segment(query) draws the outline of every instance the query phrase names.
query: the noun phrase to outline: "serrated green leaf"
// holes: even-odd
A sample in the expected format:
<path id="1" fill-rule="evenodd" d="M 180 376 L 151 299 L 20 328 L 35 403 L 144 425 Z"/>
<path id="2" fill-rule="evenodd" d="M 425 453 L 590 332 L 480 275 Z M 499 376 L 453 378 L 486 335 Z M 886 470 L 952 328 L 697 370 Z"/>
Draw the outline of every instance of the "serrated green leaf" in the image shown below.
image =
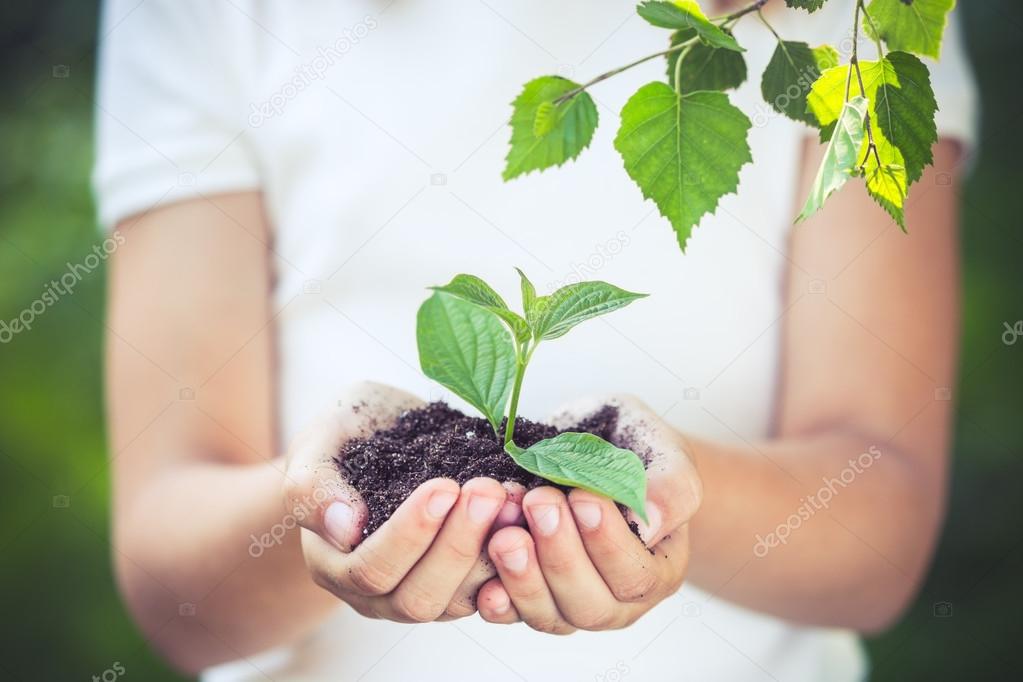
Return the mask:
<path id="1" fill-rule="evenodd" d="M 629 450 L 618 448 L 597 436 L 589 433 L 566 432 L 552 438 L 543 440 L 526 449 L 509 444 L 506 450 L 519 466 L 534 474 L 557 484 L 584 489 L 610 498 L 632 509 L 643 521 L 647 522 L 645 505 L 647 484 L 645 467 L 639 456 Z"/>
<path id="2" fill-rule="evenodd" d="M 785 0 L 787 7 L 794 8 L 803 9 L 811 13 L 820 9 L 824 4 L 826 0 Z"/>
<path id="3" fill-rule="evenodd" d="M 684 53 L 672 52 L 666 55 L 667 65 L 668 83 L 674 87 L 675 68 L 679 58 L 683 59 L 680 72 L 681 92 L 685 93 L 701 90 L 724 90 L 736 88 L 746 80 L 747 72 L 745 60 L 741 53 L 726 49 L 716 48 L 697 42 Z M 696 35 L 695 31 L 689 29 L 677 31 L 672 34 L 671 45 L 675 46 L 690 40 Z"/>
<path id="4" fill-rule="evenodd" d="M 891 163 L 878 166 L 875 162 L 867 165 L 865 178 L 869 194 L 896 222 L 902 230 L 906 231 L 904 216 L 904 205 L 907 189 L 907 182 L 905 170 L 901 165 Z"/>
<path id="5" fill-rule="evenodd" d="M 653 82 L 641 87 L 628 101 L 621 111 L 621 126 L 613 143 L 623 158 L 626 171 L 641 189 L 643 196 L 654 201 L 662 215 L 670 221 L 683 251 L 693 228 L 704 215 L 715 210 L 720 197 L 736 190 L 740 168 L 752 159 L 746 139 L 751 123 L 748 117 L 730 103 L 726 95 L 718 92 L 701 91 L 680 95 L 665 83 Z"/>
<path id="6" fill-rule="evenodd" d="M 869 194 L 905 229 L 902 209 L 909 185 L 921 178 L 924 167 L 932 162 L 932 147 L 938 138 L 934 118 L 937 107 L 926 66 L 916 57 L 904 52 L 890 52 L 884 60 L 859 62 L 866 95 L 870 101 L 869 111 L 877 154 L 866 155 L 868 140 L 864 140 L 861 156 L 864 162 L 864 174 Z M 823 126 L 832 124 L 841 110 L 849 67 L 843 66 L 825 71 L 815 84 L 808 98 L 808 106 Z M 850 90 L 854 95 L 859 93 L 858 78 L 853 74 Z"/>
<path id="7" fill-rule="evenodd" d="M 498 432 L 513 382 L 515 369 L 515 353 L 510 336 L 495 316 L 477 305 L 446 293 L 435 292 L 420 307 L 417 316 L 417 339 L 421 368 L 425 375 L 437 381 L 480 411 Z"/>
<path id="8" fill-rule="evenodd" d="M 857 96 L 845 103 L 836 125 L 834 134 L 830 140 L 809 195 L 797 221 L 804 220 L 821 208 L 828 197 L 844 185 L 846 181 L 857 173 L 860 158 L 859 154 L 865 135 L 864 122 L 868 107 L 868 102 L 865 97 Z"/>
<path id="9" fill-rule="evenodd" d="M 779 41 L 762 76 L 761 90 L 764 100 L 776 111 L 794 120 L 817 126 L 817 118 L 806 109 L 806 98 L 814 82 L 820 77 L 822 69 L 837 65 L 837 52 L 829 46 L 814 48 L 803 42 L 787 41 Z"/>
<path id="10" fill-rule="evenodd" d="M 649 0 L 637 6 L 637 13 L 650 24 L 659 27 L 679 30 L 692 29 L 704 43 L 714 47 L 737 51 L 744 51 L 734 37 L 709 20 L 695 0 L 673 0 L 669 1 Z"/>
<path id="11" fill-rule="evenodd" d="M 510 310 L 500 295 L 481 279 L 473 275 L 458 274 L 447 285 L 436 287 L 430 289 L 447 293 L 479 306 L 493 313 L 506 323 L 519 343 L 530 339 L 530 330 L 528 325 L 522 317 Z"/>
<path id="12" fill-rule="evenodd" d="M 536 298 L 533 305 L 534 316 L 531 324 L 534 336 L 538 340 L 551 340 L 562 336 L 575 326 L 584 321 L 613 311 L 623 307 L 634 301 L 648 295 L 630 292 L 610 284 L 598 281 L 590 281 L 567 285 L 549 295 Z"/>
<path id="13" fill-rule="evenodd" d="M 520 277 L 520 284 L 523 309 L 527 322 L 530 327 L 534 326 L 536 312 L 535 309 L 535 302 L 537 298 L 535 287 L 522 270 L 518 268 L 515 268 Z"/>
<path id="14" fill-rule="evenodd" d="M 924 55 L 937 59 L 940 55 L 941 42 L 947 23 L 948 15 L 955 5 L 955 0 L 872 0 L 867 8 L 867 12 L 878 29 L 876 33 L 872 24 L 865 15 L 862 23 L 864 30 L 870 37 L 883 40 L 890 50 L 903 51 Z"/>
<path id="15" fill-rule="evenodd" d="M 531 171 L 562 165 L 567 161 L 575 158 L 589 145 L 598 122 L 597 108 L 589 94 L 582 92 L 559 104 L 553 102 L 579 85 L 557 76 L 544 76 L 528 82 L 513 103 L 513 111 L 510 123 L 512 132 L 503 178 L 508 180 Z"/>

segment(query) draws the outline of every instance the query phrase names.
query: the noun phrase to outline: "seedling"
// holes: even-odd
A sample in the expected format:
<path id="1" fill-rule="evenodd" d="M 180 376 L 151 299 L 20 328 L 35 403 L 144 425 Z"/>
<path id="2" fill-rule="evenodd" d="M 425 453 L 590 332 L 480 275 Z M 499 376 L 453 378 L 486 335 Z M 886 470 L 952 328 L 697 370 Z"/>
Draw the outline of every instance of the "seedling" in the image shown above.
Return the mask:
<path id="1" fill-rule="evenodd" d="M 435 291 L 421 306 L 417 315 L 417 341 L 422 371 L 479 410 L 492 426 L 496 438 L 503 439 L 504 450 L 521 468 L 557 484 L 585 489 L 608 497 L 630 507 L 645 521 L 646 476 L 643 462 L 634 452 L 617 447 L 591 433 L 565 432 L 522 449 L 514 441 L 515 422 L 525 372 L 539 343 L 559 338 L 583 321 L 617 310 L 644 296 L 598 281 L 571 284 L 545 296 L 538 296 L 532 282 L 519 269 L 523 314 L 515 313 L 492 287 L 478 277 L 459 273 L 447 285 L 431 288 Z"/>

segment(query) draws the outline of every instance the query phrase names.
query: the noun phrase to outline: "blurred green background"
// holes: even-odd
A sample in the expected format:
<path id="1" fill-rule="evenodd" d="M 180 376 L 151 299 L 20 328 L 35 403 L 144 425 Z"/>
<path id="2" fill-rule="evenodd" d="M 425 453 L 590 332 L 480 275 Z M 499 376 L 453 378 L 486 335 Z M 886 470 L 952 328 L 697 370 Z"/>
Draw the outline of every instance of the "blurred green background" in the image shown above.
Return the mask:
<path id="1" fill-rule="evenodd" d="M 1023 94 L 1012 76 L 1023 42 L 1023 4 L 1009 0 L 961 2 L 969 49 L 983 94 L 982 142 L 964 196 L 962 233 L 965 291 L 965 309 L 952 498 L 949 518 L 933 568 L 920 597 L 898 627 L 869 642 L 876 680 L 1008 678 L 1018 661 L 1023 601 L 1023 494 L 1023 401 L 1020 371 L 1023 343 L 1004 344 L 1005 325 L 1023 318 L 1023 235 L 1018 227 L 1021 186 L 1019 126 L 1023 115 Z M 102 421 L 101 380 L 104 273 L 99 269 L 37 319 L 32 330 L 0 345 L 0 598 L 1 680 L 87 680 L 120 662 L 133 680 L 180 679 L 150 651 L 127 617 L 114 589 L 108 560 L 107 477 Z M 41 295 L 47 283 L 99 244 L 88 181 L 91 162 L 96 8 L 93 2 L 4 3 L 0 45 L 4 97 L 0 117 L 0 274 L 0 320 L 9 320 Z"/>

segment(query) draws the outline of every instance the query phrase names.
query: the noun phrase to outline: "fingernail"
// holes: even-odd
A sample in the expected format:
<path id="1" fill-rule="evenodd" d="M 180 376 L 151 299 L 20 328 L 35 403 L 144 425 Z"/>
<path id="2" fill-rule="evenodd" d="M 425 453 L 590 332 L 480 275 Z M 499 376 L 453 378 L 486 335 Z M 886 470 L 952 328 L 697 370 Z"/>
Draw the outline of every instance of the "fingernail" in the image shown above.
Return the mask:
<path id="1" fill-rule="evenodd" d="M 441 519 L 445 517 L 448 512 L 457 500 L 457 494 L 447 491 L 439 491 L 432 494 L 427 503 L 427 512 L 433 519 Z"/>
<path id="2" fill-rule="evenodd" d="M 640 536 L 649 546 L 652 539 L 654 539 L 660 529 L 662 522 L 662 517 L 658 505 L 647 499 L 646 506 L 646 511 L 648 519 L 648 523 L 644 523 L 637 515 L 633 517 L 639 529 Z"/>
<path id="3" fill-rule="evenodd" d="M 510 600 L 508 595 L 503 589 L 499 591 L 496 591 L 491 600 L 491 610 L 497 615 L 503 615 L 509 610 L 510 604 Z"/>
<path id="4" fill-rule="evenodd" d="M 471 496 L 467 507 L 468 515 L 471 521 L 476 524 L 481 524 L 490 522 L 497 510 L 498 505 L 502 504 L 504 500 L 499 500 L 495 498 L 479 495 Z"/>
<path id="5" fill-rule="evenodd" d="M 525 571 L 528 560 L 528 550 L 524 547 L 519 548 L 499 555 L 504 566 L 510 571 L 514 573 L 521 573 Z"/>
<path id="6" fill-rule="evenodd" d="M 352 507 L 342 501 L 335 501 L 328 506 L 324 513 L 324 524 L 327 534 L 340 546 L 350 545 L 355 513 Z"/>
<path id="7" fill-rule="evenodd" d="M 531 508 L 530 513 L 535 525 L 540 533 L 544 535 L 551 535 L 555 533 L 558 527 L 560 512 L 557 505 L 539 505 Z"/>
<path id="8" fill-rule="evenodd" d="M 576 518 L 580 525 L 589 530 L 594 530 L 599 526 L 602 518 L 601 508 L 598 504 L 591 502 L 577 502 L 572 504 L 572 509 Z"/>

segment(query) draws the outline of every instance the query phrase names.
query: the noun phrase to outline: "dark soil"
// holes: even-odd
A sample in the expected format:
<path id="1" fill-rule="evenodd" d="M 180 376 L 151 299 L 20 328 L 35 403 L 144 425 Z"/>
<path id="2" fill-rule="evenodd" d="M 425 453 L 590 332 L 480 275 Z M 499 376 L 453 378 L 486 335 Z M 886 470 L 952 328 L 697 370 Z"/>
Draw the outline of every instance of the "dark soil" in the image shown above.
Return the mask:
<path id="1" fill-rule="evenodd" d="M 370 512 L 362 534 L 367 536 L 378 528 L 419 485 L 432 478 L 448 477 L 462 484 L 476 477 L 489 477 L 501 482 L 521 483 L 526 489 L 553 484 L 518 467 L 504 451 L 502 445 L 485 419 L 468 416 L 442 402 L 433 402 L 423 407 L 404 413 L 393 427 L 379 431 L 369 438 L 350 441 L 344 446 L 335 459 L 346 480 L 360 493 Z M 612 442 L 618 415 L 617 407 L 606 406 L 566 431 L 590 432 Z M 517 418 L 515 429 L 515 442 L 523 448 L 563 432 L 552 426 Z"/>

